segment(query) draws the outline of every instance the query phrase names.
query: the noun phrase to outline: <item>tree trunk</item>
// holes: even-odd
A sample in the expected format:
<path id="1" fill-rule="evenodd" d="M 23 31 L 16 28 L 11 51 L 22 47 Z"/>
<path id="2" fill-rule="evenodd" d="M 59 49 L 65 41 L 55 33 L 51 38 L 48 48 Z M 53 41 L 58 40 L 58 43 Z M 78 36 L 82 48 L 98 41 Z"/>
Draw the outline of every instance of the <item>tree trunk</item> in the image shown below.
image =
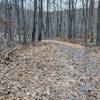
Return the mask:
<path id="1" fill-rule="evenodd" d="M 42 15 L 43 11 L 42 13 L 43 9 L 42 5 L 43 7 L 42 2 L 43 4 L 42 0 L 39 0 L 39 32 L 38 41 L 41 41 L 42 39 L 42 24 L 43 26 L 42 21 L 42 17 L 43 17 Z"/>
<path id="2" fill-rule="evenodd" d="M 96 45 L 100 45 L 100 0 L 99 1 L 98 6 L 98 10 L 97 23 L 97 34 L 96 41 Z"/>
<path id="3" fill-rule="evenodd" d="M 94 20 L 94 4 L 95 0 L 90 0 L 90 4 L 89 17 L 89 23 L 91 36 L 91 42 L 92 44 L 94 40 L 93 39 L 93 32 Z"/>
<path id="4" fill-rule="evenodd" d="M 24 5 L 24 0 L 21 0 L 21 4 L 22 14 L 22 24 L 24 37 L 23 38 L 23 43 L 26 44 L 26 29 L 25 22 L 25 18 Z"/>
<path id="5" fill-rule="evenodd" d="M 34 0 L 34 21 L 33 25 L 32 38 L 32 42 L 36 41 L 35 40 L 36 28 L 36 22 L 37 10 L 37 0 Z"/>

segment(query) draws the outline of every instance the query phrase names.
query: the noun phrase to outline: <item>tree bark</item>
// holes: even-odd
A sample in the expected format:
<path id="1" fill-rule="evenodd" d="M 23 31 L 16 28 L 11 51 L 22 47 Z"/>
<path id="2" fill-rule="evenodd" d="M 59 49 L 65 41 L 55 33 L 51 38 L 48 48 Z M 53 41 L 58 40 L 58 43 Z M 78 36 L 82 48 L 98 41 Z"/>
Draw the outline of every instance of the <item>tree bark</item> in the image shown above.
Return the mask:
<path id="1" fill-rule="evenodd" d="M 34 21 L 33 25 L 32 38 L 32 42 L 36 41 L 35 40 L 36 28 L 36 22 L 37 10 L 37 0 L 34 0 Z"/>
<path id="2" fill-rule="evenodd" d="M 42 39 L 42 24 L 43 26 L 42 21 L 42 19 L 43 15 L 42 17 L 43 11 L 43 6 L 42 2 L 43 4 L 42 0 L 39 0 L 39 32 L 38 41 L 41 41 Z"/>
<path id="3" fill-rule="evenodd" d="M 99 1 L 98 6 L 98 10 L 97 23 L 97 34 L 96 41 L 96 45 L 100 45 L 100 0 Z"/>

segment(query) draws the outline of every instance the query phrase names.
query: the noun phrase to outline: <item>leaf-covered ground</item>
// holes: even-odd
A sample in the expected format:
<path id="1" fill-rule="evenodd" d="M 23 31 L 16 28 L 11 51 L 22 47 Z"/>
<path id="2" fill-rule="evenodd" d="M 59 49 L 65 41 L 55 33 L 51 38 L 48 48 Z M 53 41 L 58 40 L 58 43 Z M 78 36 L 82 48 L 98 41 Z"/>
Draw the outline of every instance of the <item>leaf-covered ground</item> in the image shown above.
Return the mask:
<path id="1" fill-rule="evenodd" d="M 8 61 L 2 60 L 0 62 L 0 100 L 100 100 L 100 68 L 99 63 L 100 59 L 98 55 L 100 53 L 98 52 L 92 48 L 90 49 L 86 49 L 86 48 L 76 44 L 73 44 L 55 41 L 46 41 L 46 40 L 40 43 L 36 43 L 34 46 L 30 45 L 25 46 L 19 45 L 17 46 L 17 50 L 13 52 Z"/>

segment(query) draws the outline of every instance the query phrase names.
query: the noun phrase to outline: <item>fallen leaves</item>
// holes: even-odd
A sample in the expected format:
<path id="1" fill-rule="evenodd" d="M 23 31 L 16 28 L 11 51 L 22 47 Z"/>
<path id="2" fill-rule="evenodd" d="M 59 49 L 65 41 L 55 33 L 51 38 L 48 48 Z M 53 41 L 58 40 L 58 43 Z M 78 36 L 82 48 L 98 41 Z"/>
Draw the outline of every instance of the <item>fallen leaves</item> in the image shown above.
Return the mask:
<path id="1" fill-rule="evenodd" d="M 68 45 L 64 43 L 55 42 L 55 43 L 51 42 L 51 43 L 40 42 L 42 43 L 36 43 L 34 46 L 30 45 L 26 46 L 28 47 L 23 47 L 22 45 L 18 45 L 16 51 L 13 51 L 12 55 L 10 56 L 10 60 L 9 64 L 5 63 L 1 63 L 1 62 L 5 62 L 5 60 L 0 60 L 0 99 L 3 100 L 24 100 L 74 100 L 87 100 L 90 96 L 91 100 L 97 100 L 94 98 L 98 98 L 96 99 L 99 100 L 100 96 L 100 78 L 97 72 L 96 66 L 95 62 L 96 62 L 95 56 L 90 54 L 84 53 L 86 52 L 84 48 L 81 48 L 77 46 Z M 84 64 L 83 62 L 84 59 Z"/>

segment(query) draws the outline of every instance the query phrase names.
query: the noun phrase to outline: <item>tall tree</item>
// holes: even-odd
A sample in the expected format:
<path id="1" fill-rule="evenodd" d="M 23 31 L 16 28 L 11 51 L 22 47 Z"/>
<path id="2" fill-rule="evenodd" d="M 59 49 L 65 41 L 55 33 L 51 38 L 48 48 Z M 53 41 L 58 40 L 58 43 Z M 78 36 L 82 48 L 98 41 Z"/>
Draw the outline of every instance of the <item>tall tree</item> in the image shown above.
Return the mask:
<path id="1" fill-rule="evenodd" d="M 43 0 L 39 0 L 39 32 L 38 41 L 41 41 L 42 39 L 42 26 L 43 28 L 42 24 L 43 25 L 42 21 L 43 13 Z"/>
<path id="2" fill-rule="evenodd" d="M 76 36 L 76 11 L 77 1 L 79 0 L 73 0 L 72 3 L 72 11 L 73 15 L 72 13 L 73 19 L 73 27 L 72 34 L 74 40 Z"/>
<path id="3" fill-rule="evenodd" d="M 20 9 L 18 8 L 20 8 L 19 4 L 21 3 L 19 1 L 21 0 L 14 0 L 15 8 L 16 8 L 17 18 L 17 31 L 19 39 L 19 42 L 21 42 L 21 36 L 20 32 L 21 28 L 21 22 L 20 17 L 21 13 L 20 15 Z"/>
<path id="4" fill-rule="evenodd" d="M 32 42 L 36 41 L 35 40 L 36 28 L 36 22 L 37 10 L 37 0 L 34 0 L 34 21 L 33 25 L 32 38 Z"/>
<path id="5" fill-rule="evenodd" d="M 50 0 L 47 0 L 47 9 L 46 22 L 46 37 L 49 37 L 50 33 L 49 35 L 49 15 L 50 17 L 49 12 L 49 4 Z"/>
<path id="6" fill-rule="evenodd" d="M 24 10 L 25 12 L 24 7 L 24 0 L 21 0 L 21 4 L 22 16 L 22 25 L 24 37 L 23 38 L 23 42 L 25 45 L 26 41 L 26 26 L 25 23 L 26 25 L 25 20 L 25 14 Z"/>
<path id="7" fill-rule="evenodd" d="M 57 26 L 56 35 L 58 38 L 59 34 L 59 1 L 57 0 L 57 9 L 56 14 L 57 12 L 57 17 L 56 28 Z"/>
<path id="8" fill-rule="evenodd" d="M 71 39 L 72 37 L 72 16 L 73 18 L 72 13 L 72 0 L 68 0 L 68 39 Z"/>
<path id="9" fill-rule="evenodd" d="M 63 12 L 62 8 L 62 4 L 63 0 L 60 0 L 60 18 L 59 31 L 61 37 L 62 27 L 62 12 Z"/>
<path id="10" fill-rule="evenodd" d="M 87 41 L 88 29 L 88 16 L 89 6 L 88 8 L 89 4 L 89 0 L 82 0 L 82 4 L 83 8 L 82 7 L 83 11 L 83 33 L 85 37 L 85 44 L 87 47 Z"/>
<path id="11" fill-rule="evenodd" d="M 5 0 L 4 4 L 5 2 L 5 19 L 9 18 L 8 17 L 8 9 L 7 8 L 8 4 L 8 0 Z M 4 35 L 6 39 L 7 37 L 7 27 L 5 22 L 5 30 Z"/>
<path id="12" fill-rule="evenodd" d="M 95 0 L 90 0 L 89 15 L 89 25 L 91 36 L 91 42 L 93 42 L 93 33 L 94 21 L 94 4 Z"/>
<path id="13" fill-rule="evenodd" d="M 99 0 L 98 5 L 98 9 L 97 22 L 97 34 L 96 41 L 96 45 L 100 45 L 100 0 Z"/>

